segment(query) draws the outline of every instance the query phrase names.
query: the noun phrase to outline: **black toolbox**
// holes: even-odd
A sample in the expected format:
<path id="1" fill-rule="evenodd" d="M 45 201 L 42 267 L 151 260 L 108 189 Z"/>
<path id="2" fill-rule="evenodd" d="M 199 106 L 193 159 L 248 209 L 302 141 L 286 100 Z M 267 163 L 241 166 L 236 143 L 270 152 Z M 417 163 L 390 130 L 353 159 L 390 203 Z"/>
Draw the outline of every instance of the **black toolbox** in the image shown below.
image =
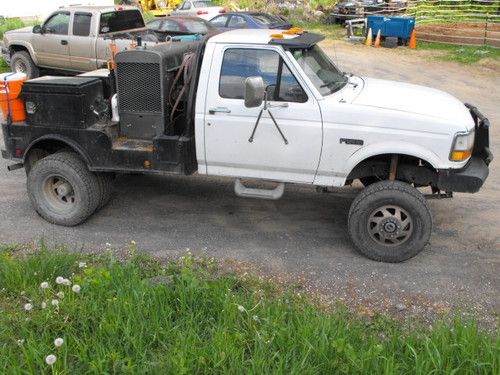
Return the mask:
<path id="1" fill-rule="evenodd" d="M 98 121 L 99 117 L 99 109 L 103 107 L 104 100 L 103 95 L 103 83 L 99 78 L 89 77 L 61 77 L 45 76 L 38 78 L 26 81 L 22 88 L 21 97 L 25 102 L 27 117 L 26 122 L 30 125 L 35 125 L 54 126 L 76 128 L 85 128 L 92 125 Z"/>

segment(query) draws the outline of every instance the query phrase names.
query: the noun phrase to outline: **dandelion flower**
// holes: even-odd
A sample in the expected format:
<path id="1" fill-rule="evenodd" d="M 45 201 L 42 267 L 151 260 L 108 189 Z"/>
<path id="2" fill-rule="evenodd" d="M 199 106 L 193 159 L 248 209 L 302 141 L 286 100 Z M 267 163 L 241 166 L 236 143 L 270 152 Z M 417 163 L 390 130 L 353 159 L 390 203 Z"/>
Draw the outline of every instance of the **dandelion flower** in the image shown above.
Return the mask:
<path id="1" fill-rule="evenodd" d="M 81 288 L 78 284 L 74 284 L 76 285 L 73 285 L 72 290 L 73 292 L 78 293 L 80 292 Z"/>
<path id="2" fill-rule="evenodd" d="M 24 309 L 27 311 L 30 311 L 33 307 L 34 306 L 30 303 L 28 303 L 24 305 Z"/>
<path id="3" fill-rule="evenodd" d="M 68 279 L 63 279 L 63 280 L 62 284 L 66 286 L 70 286 L 71 285 L 71 281 Z"/>
<path id="4" fill-rule="evenodd" d="M 61 291 L 57 293 L 57 296 L 62 299 L 63 297 L 64 299 L 64 292 Z"/>
<path id="5" fill-rule="evenodd" d="M 56 283 L 58 284 L 62 284 L 64 280 L 64 278 L 60 276 L 59 275 L 56 279 Z"/>
<path id="6" fill-rule="evenodd" d="M 243 312 L 247 311 L 246 310 L 243 306 L 239 305 L 238 306 L 238 310 L 243 313 Z"/>
<path id="7" fill-rule="evenodd" d="M 50 366 L 51 366 L 56 362 L 57 358 L 55 355 L 51 354 L 47 356 L 46 355 L 45 362 Z"/>
<path id="8" fill-rule="evenodd" d="M 18 340 L 17 341 L 17 342 L 19 345 L 23 345 L 25 341 L 24 339 L 20 339 Z"/>
<path id="9" fill-rule="evenodd" d="M 49 286 L 48 282 L 43 282 L 40 284 L 40 288 L 45 289 L 47 289 Z"/>
<path id="10" fill-rule="evenodd" d="M 64 342 L 63 338 L 58 337 L 58 339 L 57 337 L 54 341 L 54 345 L 57 347 L 58 347 L 62 346 Z"/>
<path id="11" fill-rule="evenodd" d="M 57 299 L 53 299 L 51 302 L 52 305 L 54 306 L 58 306 L 59 302 Z"/>
<path id="12" fill-rule="evenodd" d="M 79 268 L 85 268 L 87 266 L 86 262 L 79 262 L 78 265 Z"/>
<path id="13" fill-rule="evenodd" d="M 47 305 L 46 302 L 42 302 L 41 304 L 41 308 L 44 309 L 48 306 Z"/>

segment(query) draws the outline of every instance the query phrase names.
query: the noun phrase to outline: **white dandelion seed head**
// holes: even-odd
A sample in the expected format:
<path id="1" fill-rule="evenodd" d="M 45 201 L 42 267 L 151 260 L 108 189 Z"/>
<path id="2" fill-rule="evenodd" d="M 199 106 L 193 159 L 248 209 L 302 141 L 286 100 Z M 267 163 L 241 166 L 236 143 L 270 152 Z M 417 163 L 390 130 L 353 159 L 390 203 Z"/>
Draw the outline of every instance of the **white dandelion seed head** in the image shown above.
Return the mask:
<path id="1" fill-rule="evenodd" d="M 43 282 L 40 284 L 40 288 L 45 289 L 47 289 L 49 286 L 48 282 Z"/>
<path id="2" fill-rule="evenodd" d="M 64 299 L 65 294 L 64 296 L 64 292 L 61 291 L 57 293 L 57 296 L 62 299 L 63 297 Z"/>
<path id="3" fill-rule="evenodd" d="M 130 242 L 132 245 L 136 245 L 136 241 L 135 240 L 131 240 Z"/>
<path id="4" fill-rule="evenodd" d="M 85 268 L 87 266 L 86 262 L 79 262 L 78 265 L 79 268 Z"/>
<path id="5" fill-rule="evenodd" d="M 19 345 L 23 345 L 25 341 L 24 339 L 20 339 L 18 340 L 17 341 L 17 342 Z"/>
<path id="6" fill-rule="evenodd" d="M 62 283 L 62 284 L 66 286 L 70 286 L 71 285 L 71 281 L 70 280 L 65 278 Z"/>
<path id="7" fill-rule="evenodd" d="M 37 276 L 39 274 L 36 272 L 34 272 L 34 276 Z"/>
<path id="8" fill-rule="evenodd" d="M 74 286 L 73 284 L 72 290 L 73 292 L 78 293 L 81 291 L 81 287 L 77 284 L 75 284 Z"/>
<path id="9" fill-rule="evenodd" d="M 59 337 L 55 339 L 54 342 L 55 347 L 59 347 L 63 345 L 64 343 L 64 339 Z"/>
<path id="10" fill-rule="evenodd" d="M 239 305 L 238 306 L 238 310 L 243 313 L 243 312 L 247 311 L 246 310 L 243 306 Z"/>
<path id="11" fill-rule="evenodd" d="M 21 296 L 25 295 L 25 291 L 21 291 L 20 294 Z"/>
<path id="12" fill-rule="evenodd" d="M 108 248 L 112 247 L 110 246 L 112 245 L 108 242 L 106 242 L 105 246 Z"/>
<path id="13" fill-rule="evenodd" d="M 33 307 L 34 306 L 30 303 L 26 303 L 24 306 L 24 308 L 26 311 L 30 311 Z"/>
<path id="14" fill-rule="evenodd" d="M 46 302 L 42 302 L 41 304 L 41 308 L 44 309 L 48 306 L 47 305 Z"/>
<path id="15" fill-rule="evenodd" d="M 55 355 L 51 354 L 46 356 L 45 361 L 49 366 L 51 366 L 56 362 L 57 358 Z"/>
<path id="16" fill-rule="evenodd" d="M 253 315 L 253 317 L 252 317 L 254 321 L 259 321 L 259 317 L 257 315 Z"/>
<path id="17" fill-rule="evenodd" d="M 60 285 L 61 284 L 63 283 L 64 279 L 62 276 L 58 276 L 55 281 L 56 281 L 56 283 Z"/>
<path id="18" fill-rule="evenodd" d="M 53 299 L 51 302 L 51 305 L 56 306 L 58 306 L 59 302 L 57 299 Z"/>

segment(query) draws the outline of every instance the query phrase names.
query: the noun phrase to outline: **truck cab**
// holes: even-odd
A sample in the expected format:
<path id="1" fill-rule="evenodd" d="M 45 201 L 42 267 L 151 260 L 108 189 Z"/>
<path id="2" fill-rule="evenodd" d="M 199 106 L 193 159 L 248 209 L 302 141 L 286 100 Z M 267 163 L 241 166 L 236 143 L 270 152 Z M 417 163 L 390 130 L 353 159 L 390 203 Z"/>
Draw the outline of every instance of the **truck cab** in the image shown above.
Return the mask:
<path id="1" fill-rule="evenodd" d="M 432 231 L 432 218 L 426 198 L 451 197 L 453 192 L 477 192 L 488 175 L 488 165 L 493 158 L 489 148 L 488 120 L 474 106 L 462 103 L 450 95 L 434 89 L 397 82 L 371 79 L 341 72 L 319 47 L 322 36 L 296 29 L 283 32 L 260 30 L 234 30 L 194 41 L 172 42 L 152 47 L 142 47 L 117 53 L 113 71 L 88 72 L 84 77 L 35 79 L 25 83 L 21 95 L 26 105 L 26 122 L 7 122 L 2 125 L 6 147 L 2 156 L 16 161 L 12 168 L 24 167 L 28 174 L 28 193 L 37 212 L 48 221 L 62 225 L 78 225 L 108 201 L 114 173 L 143 173 L 224 176 L 235 180 L 235 193 L 244 198 L 280 199 L 288 183 L 313 186 L 322 192 L 334 187 L 349 187 L 357 179 L 365 186 L 353 202 L 348 217 L 348 228 L 352 241 L 360 252 L 374 260 L 396 262 L 411 258 L 424 248 Z M 246 178 L 274 183 L 273 188 L 258 188 L 244 183 Z M 420 188 L 425 188 L 431 193 L 424 195 Z"/>

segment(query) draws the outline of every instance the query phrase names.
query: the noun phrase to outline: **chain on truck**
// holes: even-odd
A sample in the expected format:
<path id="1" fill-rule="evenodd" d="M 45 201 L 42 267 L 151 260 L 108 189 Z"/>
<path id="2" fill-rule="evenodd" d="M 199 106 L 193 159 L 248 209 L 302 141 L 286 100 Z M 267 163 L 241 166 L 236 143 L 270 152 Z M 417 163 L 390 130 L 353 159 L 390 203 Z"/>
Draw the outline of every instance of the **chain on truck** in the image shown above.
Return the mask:
<path id="1" fill-rule="evenodd" d="M 104 206 L 110 198 L 115 174 L 134 173 L 224 176 L 235 180 L 235 194 L 248 198 L 280 199 L 287 183 L 314 186 L 319 192 L 338 187 L 350 187 L 355 179 L 365 186 L 353 201 L 348 214 L 348 231 L 355 248 L 370 259 L 397 263 L 415 256 L 428 243 L 432 230 L 432 218 L 427 199 L 451 197 L 453 192 L 477 192 L 486 180 L 492 155 L 489 149 L 489 122 L 476 108 L 438 90 L 397 82 L 366 78 L 340 71 L 319 47 L 321 35 L 294 29 L 278 33 L 266 30 L 234 30 L 195 40 L 143 46 L 117 53 L 111 70 L 100 70 L 73 77 L 43 77 L 26 81 L 6 74 L 2 77 L 5 87 L 19 88 L 2 97 L 5 117 L 2 127 L 5 144 L 2 156 L 15 162 L 9 170 L 25 167 L 28 195 L 36 211 L 50 223 L 69 226 L 80 224 Z M 271 188 L 248 185 L 249 179 L 272 182 Z"/>

